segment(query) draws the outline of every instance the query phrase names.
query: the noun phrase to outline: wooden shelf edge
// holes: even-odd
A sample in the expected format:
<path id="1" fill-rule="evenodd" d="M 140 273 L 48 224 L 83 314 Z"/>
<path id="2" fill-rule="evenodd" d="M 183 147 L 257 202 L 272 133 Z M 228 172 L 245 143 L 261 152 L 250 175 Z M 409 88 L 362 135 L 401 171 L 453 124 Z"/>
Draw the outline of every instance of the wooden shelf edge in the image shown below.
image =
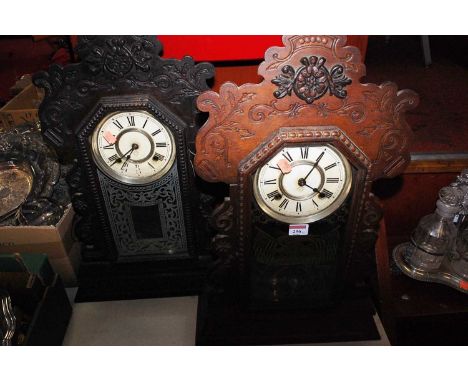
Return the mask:
<path id="1" fill-rule="evenodd" d="M 468 152 L 460 152 L 458 153 L 411 153 L 411 161 L 407 168 L 405 169 L 404 174 L 431 173 L 460 173 L 463 169 L 468 168 Z"/>

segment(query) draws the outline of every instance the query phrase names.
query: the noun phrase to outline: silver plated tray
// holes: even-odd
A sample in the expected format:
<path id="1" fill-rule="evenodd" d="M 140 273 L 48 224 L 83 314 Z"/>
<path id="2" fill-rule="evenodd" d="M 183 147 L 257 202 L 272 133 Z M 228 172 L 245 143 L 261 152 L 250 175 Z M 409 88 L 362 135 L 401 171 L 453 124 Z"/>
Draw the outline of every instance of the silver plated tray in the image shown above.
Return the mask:
<path id="1" fill-rule="evenodd" d="M 11 161 L 0 162 L 0 221 L 14 213 L 26 200 L 32 191 L 33 186 L 34 176 L 32 168 L 26 164 L 22 163 L 15 163 Z"/>
<path id="2" fill-rule="evenodd" d="M 463 293 L 468 294 L 468 281 L 456 274 L 452 269 L 449 261 L 446 257 L 440 267 L 437 271 L 432 271 L 430 272 L 413 267 L 408 261 L 409 255 L 410 255 L 411 243 L 407 242 L 399 245 L 393 250 L 393 258 L 396 264 L 403 273 L 408 276 L 419 281 L 432 282 L 447 285 Z"/>

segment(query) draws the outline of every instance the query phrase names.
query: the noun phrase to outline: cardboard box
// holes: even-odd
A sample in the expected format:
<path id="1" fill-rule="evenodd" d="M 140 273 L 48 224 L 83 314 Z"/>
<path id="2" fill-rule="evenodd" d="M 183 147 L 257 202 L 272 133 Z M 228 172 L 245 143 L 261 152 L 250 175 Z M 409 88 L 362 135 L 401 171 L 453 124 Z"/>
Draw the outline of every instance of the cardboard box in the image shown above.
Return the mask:
<path id="1" fill-rule="evenodd" d="M 49 261 L 53 269 L 56 273 L 60 275 L 63 282 L 66 287 L 74 287 L 78 285 L 78 281 L 77 277 L 81 261 L 81 243 L 75 242 L 66 257 L 59 257 L 53 258 L 49 256 Z"/>
<path id="2" fill-rule="evenodd" d="M 27 87 L 32 84 L 32 75 L 30 74 L 24 74 L 21 78 L 17 80 L 15 84 L 9 89 L 10 95 L 13 97 L 17 95 Z"/>
<path id="3" fill-rule="evenodd" d="M 39 122 L 38 111 L 39 106 L 43 98 L 43 91 L 32 84 L 28 86 L 0 109 L 0 119 L 2 123 L 2 128 L 5 130 L 10 129 L 28 122 Z"/>
<path id="4" fill-rule="evenodd" d="M 73 208 L 70 205 L 56 226 L 4 226 L 0 227 L 0 253 L 42 253 L 47 254 L 50 263 L 54 271 L 60 275 L 63 281 L 66 286 L 75 286 L 77 281 L 77 274 L 81 260 L 80 255 L 80 244 L 72 239 L 72 226 L 74 214 Z"/>

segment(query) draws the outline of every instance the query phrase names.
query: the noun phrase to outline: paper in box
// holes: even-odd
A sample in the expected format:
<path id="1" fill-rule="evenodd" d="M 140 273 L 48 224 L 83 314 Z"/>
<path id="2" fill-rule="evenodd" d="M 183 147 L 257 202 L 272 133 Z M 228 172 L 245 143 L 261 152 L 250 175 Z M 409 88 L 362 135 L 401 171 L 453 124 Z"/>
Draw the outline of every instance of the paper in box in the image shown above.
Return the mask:
<path id="1" fill-rule="evenodd" d="M 0 227 L 0 253 L 42 253 L 47 254 L 50 263 L 55 272 L 60 275 L 65 285 L 70 286 L 76 285 L 76 278 L 80 262 L 80 245 L 72 239 L 72 225 L 74 214 L 73 208 L 70 205 L 56 226 L 4 226 Z"/>

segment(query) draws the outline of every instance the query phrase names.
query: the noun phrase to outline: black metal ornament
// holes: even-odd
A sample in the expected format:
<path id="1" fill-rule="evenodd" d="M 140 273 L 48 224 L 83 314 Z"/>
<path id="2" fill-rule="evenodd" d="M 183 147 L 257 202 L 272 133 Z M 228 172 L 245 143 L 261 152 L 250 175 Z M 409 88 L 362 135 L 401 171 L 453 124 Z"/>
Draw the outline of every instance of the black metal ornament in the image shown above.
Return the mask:
<path id="1" fill-rule="evenodd" d="M 344 75 L 344 69 L 342 65 L 336 64 L 329 70 L 325 67 L 326 57 L 311 56 L 309 57 L 301 57 L 300 62 L 304 65 L 296 70 L 291 65 L 286 65 L 281 69 L 282 74 L 273 79 L 272 83 L 278 86 L 278 90 L 274 92 L 274 96 L 279 99 L 292 94 L 293 90 L 296 96 L 310 104 L 325 95 L 327 91 L 338 98 L 345 98 L 347 94 L 345 86 L 351 84 L 352 81 Z"/>

